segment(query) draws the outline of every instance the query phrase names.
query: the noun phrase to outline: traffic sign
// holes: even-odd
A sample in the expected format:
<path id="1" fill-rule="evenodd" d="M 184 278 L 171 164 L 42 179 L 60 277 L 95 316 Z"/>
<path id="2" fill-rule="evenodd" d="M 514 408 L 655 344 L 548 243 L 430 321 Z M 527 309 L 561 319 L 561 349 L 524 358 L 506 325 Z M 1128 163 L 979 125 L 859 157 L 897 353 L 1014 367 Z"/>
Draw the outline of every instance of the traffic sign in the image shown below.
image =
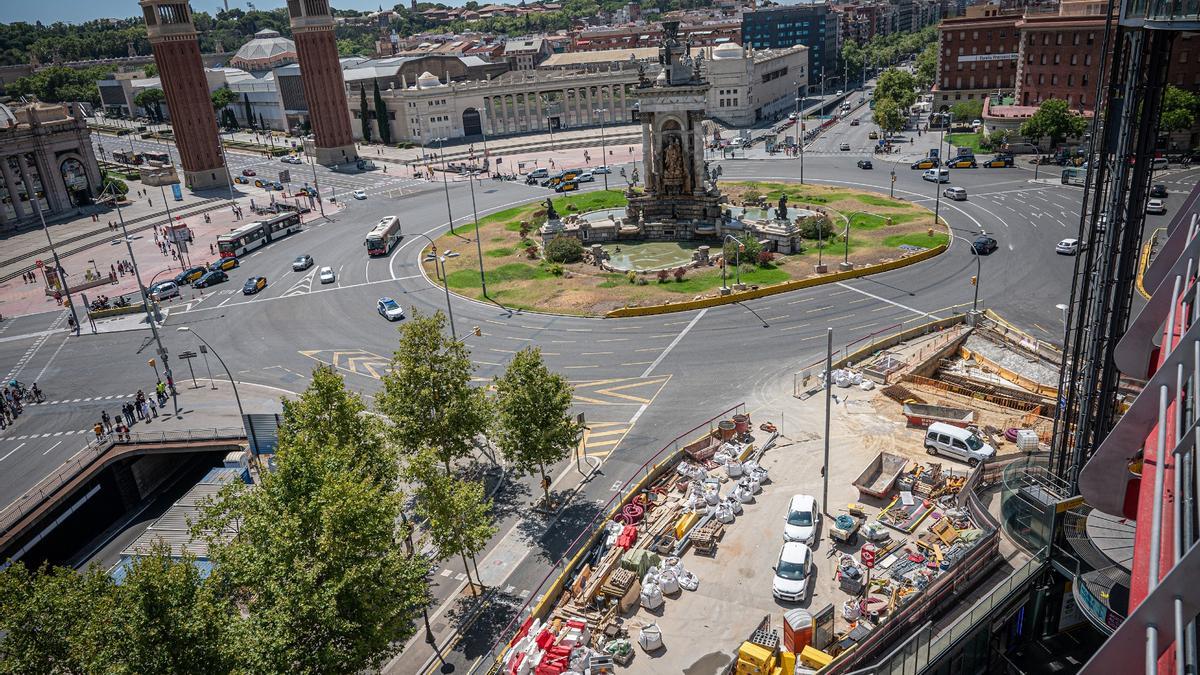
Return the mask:
<path id="1" fill-rule="evenodd" d="M 37 260 L 35 264 L 37 268 L 42 268 L 44 265 L 43 261 L 39 259 L 40 260 Z"/>
<path id="2" fill-rule="evenodd" d="M 290 169 L 284 169 L 279 172 L 278 177 L 279 182 L 284 183 L 290 183 Z"/>
<path id="3" fill-rule="evenodd" d="M 177 355 L 178 358 L 186 360 L 194 358 L 198 356 L 197 352 L 189 351 L 183 351 Z"/>

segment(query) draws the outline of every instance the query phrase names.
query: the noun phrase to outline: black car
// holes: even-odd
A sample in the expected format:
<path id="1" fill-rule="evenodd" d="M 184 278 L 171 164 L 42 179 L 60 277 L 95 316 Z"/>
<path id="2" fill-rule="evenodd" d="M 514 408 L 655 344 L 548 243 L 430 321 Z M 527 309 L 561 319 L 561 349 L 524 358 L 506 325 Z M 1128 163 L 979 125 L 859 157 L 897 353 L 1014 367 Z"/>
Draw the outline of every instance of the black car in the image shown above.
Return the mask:
<path id="1" fill-rule="evenodd" d="M 206 288 L 218 283 L 227 281 L 228 277 L 224 271 L 218 270 L 211 270 L 205 274 L 193 283 L 193 287 L 198 288 Z"/>
<path id="2" fill-rule="evenodd" d="M 266 278 L 261 276 L 254 276 L 247 279 L 242 290 L 244 295 L 249 295 L 258 293 L 261 290 L 266 287 L 267 283 Z"/>
<path id="3" fill-rule="evenodd" d="M 873 163 L 869 160 L 864 159 L 858 161 L 857 164 L 858 168 L 866 170 L 873 169 Z"/>
<path id="4" fill-rule="evenodd" d="M 1149 195 L 1152 198 L 1163 198 L 1167 197 L 1168 193 L 1166 186 L 1163 184 L 1154 184 L 1150 190 Z"/>
<path id="5" fill-rule="evenodd" d="M 193 282 L 202 277 L 208 270 L 205 266 L 196 266 L 188 269 L 182 272 L 173 279 L 178 286 L 183 286 Z"/>
<path id="6" fill-rule="evenodd" d="M 980 236 L 972 242 L 972 247 L 975 253 L 981 255 L 987 255 L 998 249 L 998 241 L 989 236 Z"/>

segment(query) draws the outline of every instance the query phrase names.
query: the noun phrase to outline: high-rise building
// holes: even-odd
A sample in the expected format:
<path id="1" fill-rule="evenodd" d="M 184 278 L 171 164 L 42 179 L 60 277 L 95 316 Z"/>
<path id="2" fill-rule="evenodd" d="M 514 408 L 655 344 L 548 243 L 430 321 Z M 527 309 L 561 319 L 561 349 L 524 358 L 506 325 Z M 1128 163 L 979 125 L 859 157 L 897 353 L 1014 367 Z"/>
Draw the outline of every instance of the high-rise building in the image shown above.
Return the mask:
<path id="1" fill-rule="evenodd" d="M 326 165 L 340 164 L 358 159 L 353 138 L 342 68 L 337 51 L 333 20 L 327 0 L 288 0 L 287 5 L 299 62 L 303 73 L 302 82 L 305 97 L 308 103 L 309 121 L 315 137 L 316 161 Z"/>
<path id="2" fill-rule="evenodd" d="M 838 31 L 836 25 L 838 18 L 832 15 L 828 3 L 779 6 L 744 12 L 742 16 L 742 45 L 755 49 L 777 49 L 803 45 L 809 48 L 809 81 L 815 83 L 824 80 L 827 72 L 831 78 L 836 68 Z"/>
<path id="3" fill-rule="evenodd" d="M 201 57 L 195 28 L 188 3 L 177 0 L 141 0 L 147 32 L 171 115 L 172 128 L 182 164 L 185 185 L 194 190 L 226 185 L 229 179 L 220 146 L 217 123 L 210 96 L 207 77 Z"/>

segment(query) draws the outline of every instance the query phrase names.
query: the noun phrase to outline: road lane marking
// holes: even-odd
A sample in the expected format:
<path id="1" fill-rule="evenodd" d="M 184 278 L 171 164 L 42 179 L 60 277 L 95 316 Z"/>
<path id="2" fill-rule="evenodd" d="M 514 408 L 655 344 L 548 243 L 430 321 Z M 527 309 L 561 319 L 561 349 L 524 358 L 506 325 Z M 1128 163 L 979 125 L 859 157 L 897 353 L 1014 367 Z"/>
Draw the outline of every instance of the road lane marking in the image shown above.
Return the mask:
<path id="1" fill-rule="evenodd" d="M 22 447 L 27 444 L 23 442 L 17 446 L 10 451 L 2 457 L 0 457 L 0 463 L 6 459 Z"/>
<path id="2" fill-rule="evenodd" d="M 62 441 L 58 441 L 43 453 L 43 455 L 44 455 L 48 454 L 62 443 Z M 56 436 L 59 434 L 55 434 Z"/>
<path id="3" fill-rule="evenodd" d="M 859 293 L 866 296 L 922 316 L 937 319 L 941 318 L 931 313 L 925 312 L 871 293 L 864 290 L 849 286 L 843 282 L 834 282 L 838 285 Z"/>
<path id="4" fill-rule="evenodd" d="M 690 331 L 707 312 L 709 308 L 705 308 L 700 311 L 662 352 L 653 363 L 648 366 L 641 376 L 644 378 L 649 376 L 658 365 Z"/>

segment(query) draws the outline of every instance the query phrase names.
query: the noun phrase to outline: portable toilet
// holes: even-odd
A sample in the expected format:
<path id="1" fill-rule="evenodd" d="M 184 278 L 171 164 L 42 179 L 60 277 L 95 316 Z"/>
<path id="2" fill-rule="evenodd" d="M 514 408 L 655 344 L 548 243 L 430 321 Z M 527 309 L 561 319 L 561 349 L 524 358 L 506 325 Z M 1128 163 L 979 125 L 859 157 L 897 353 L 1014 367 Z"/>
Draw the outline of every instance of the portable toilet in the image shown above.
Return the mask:
<path id="1" fill-rule="evenodd" d="M 807 610 L 797 608 L 789 611 L 783 616 L 783 641 L 785 650 L 794 653 L 798 653 L 811 643 L 813 632 L 813 618 Z"/>

